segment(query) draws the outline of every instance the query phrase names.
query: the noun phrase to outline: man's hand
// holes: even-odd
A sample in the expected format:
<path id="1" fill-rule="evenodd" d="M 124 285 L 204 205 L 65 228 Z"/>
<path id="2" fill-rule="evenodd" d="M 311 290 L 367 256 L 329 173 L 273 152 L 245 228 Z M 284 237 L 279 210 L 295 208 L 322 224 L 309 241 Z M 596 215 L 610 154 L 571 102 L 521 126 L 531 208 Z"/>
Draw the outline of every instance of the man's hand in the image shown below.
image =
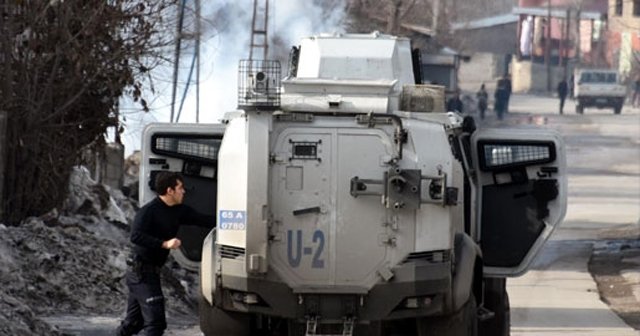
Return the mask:
<path id="1" fill-rule="evenodd" d="M 180 240 L 176 238 L 172 238 L 172 239 L 165 241 L 162 244 L 162 248 L 167 249 L 177 249 L 181 246 L 181 242 Z"/>

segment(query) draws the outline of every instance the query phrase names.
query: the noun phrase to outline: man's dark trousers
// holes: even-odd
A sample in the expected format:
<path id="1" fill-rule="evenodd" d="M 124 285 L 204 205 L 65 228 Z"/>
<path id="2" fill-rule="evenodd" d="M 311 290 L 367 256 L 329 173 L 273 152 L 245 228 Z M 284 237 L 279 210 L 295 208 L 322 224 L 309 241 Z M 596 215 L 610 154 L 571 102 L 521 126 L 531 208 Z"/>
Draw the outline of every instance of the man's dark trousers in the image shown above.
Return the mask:
<path id="1" fill-rule="evenodd" d="M 165 304 L 160 281 L 160 275 L 158 270 L 136 270 L 130 269 L 126 275 L 126 281 L 129 289 L 129 293 L 126 316 L 117 332 L 117 336 L 128 336 L 135 335 L 142 331 L 141 335 L 150 336 L 161 336 L 166 328 L 165 311 Z"/>

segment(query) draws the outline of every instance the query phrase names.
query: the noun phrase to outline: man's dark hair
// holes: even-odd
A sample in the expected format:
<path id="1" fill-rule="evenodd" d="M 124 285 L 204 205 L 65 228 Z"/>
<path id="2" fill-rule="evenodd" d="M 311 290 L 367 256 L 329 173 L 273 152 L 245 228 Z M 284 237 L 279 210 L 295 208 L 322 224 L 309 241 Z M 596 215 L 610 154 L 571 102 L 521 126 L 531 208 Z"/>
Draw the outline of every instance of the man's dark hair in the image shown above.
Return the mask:
<path id="1" fill-rule="evenodd" d="M 160 195 L 165 195 L 168 188 L 172 188 L 176 187 L 179 181 L 184 183 L 183 178 L 181 174 L 177 172 L 172 172 L 164 171 L 157 174 L 155 181 L 155 188 L 156 192 Z"/>

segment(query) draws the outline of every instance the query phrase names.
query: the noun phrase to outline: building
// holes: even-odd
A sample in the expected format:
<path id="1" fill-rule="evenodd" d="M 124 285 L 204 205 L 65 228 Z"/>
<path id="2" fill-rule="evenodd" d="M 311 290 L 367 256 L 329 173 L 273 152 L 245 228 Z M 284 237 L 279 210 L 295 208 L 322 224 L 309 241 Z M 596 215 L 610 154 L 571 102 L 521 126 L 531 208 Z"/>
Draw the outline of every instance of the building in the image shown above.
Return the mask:
<path id="1" fill-rule="evenodd" d="M 478 0 L 474 1 L 462 0 L 454 0 L 449 4 L 451 12 L 449 29 L 454 33 L 458 42 L 457 48 L 463 52 L 482 52 L 506 55 L 514 54 L 516 50 L 517 17 L 512 12 L 518 0 Z"/>
<path id="2" fill-rule="evenodd" d="M 608 14 L 608 32 L 606 36 L 607 40 L 606 57 L 608 64 L 612 67 L 617 68 L 623 77 L 636 79 L 640 74 L 640 0 L 608 0 L 609 13 Z"/>
<path id="3" fill-rule="evenodd" d="M 563 65 L 570 61 L 576 63 L 594 65 L 604 62 L 602 43 L 607 11 L 606 0 L 595 0 L 578 2 L 563 0 L 540 1 L 536 0 L 521 0 L 521 6 L 514 9 L 514 13 L 519 15 L 518 46 L 518 59 L 530 59 L 535 62 L 546 62 L 547 56 L 552 64 Z"/>
<path id="4" fill-rule="evenodd" d="M 480 81 L 487 82 L 488 78 L 473 78 L 480 68 L 491 68 L 494 76 L 510 73 L 513 81 L 513 90 L 523 92 L 553 90 L 560 78 L 568 78 L 575 66 L 607 66 L 607 60 L 607 14 L 607 0 L 499 0 L 492 3 L 484 0 L 463 5 L 463 0 L 453 0 L 460 3 L 456 13 L 456 21 L 450 25 L 451 30 L 468 41 L 460 50 L 473 56 L 472 63 L 483 62 L 483 64 L 463 65 L 461 82 L 470 80 L 476 87 Z"/>

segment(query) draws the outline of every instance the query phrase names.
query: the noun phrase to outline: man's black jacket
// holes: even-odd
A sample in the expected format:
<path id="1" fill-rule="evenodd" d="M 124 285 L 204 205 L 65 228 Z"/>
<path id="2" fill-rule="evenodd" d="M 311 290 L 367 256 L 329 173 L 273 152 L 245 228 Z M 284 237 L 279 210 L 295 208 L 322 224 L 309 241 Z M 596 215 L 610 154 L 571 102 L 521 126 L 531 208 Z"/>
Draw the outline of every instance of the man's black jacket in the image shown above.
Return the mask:
<path id="1" fill-rule="evenodd" d="M 133 252 L 142 262 L 157 266 L 161 266 L 165 263 L 170 250 L 162 248 L 162 242 L 176 237 L 180 225 L 194 225 L 209 228 L 215 227 L 215 217 L 204 215 L 199 213 L 189 206 L 182 204 L 171 206 L 166 205 L 158 196 L 141 208 L 136 215 L 131 231 L 131 235 L 130 239 L 133 244 Z"/>

